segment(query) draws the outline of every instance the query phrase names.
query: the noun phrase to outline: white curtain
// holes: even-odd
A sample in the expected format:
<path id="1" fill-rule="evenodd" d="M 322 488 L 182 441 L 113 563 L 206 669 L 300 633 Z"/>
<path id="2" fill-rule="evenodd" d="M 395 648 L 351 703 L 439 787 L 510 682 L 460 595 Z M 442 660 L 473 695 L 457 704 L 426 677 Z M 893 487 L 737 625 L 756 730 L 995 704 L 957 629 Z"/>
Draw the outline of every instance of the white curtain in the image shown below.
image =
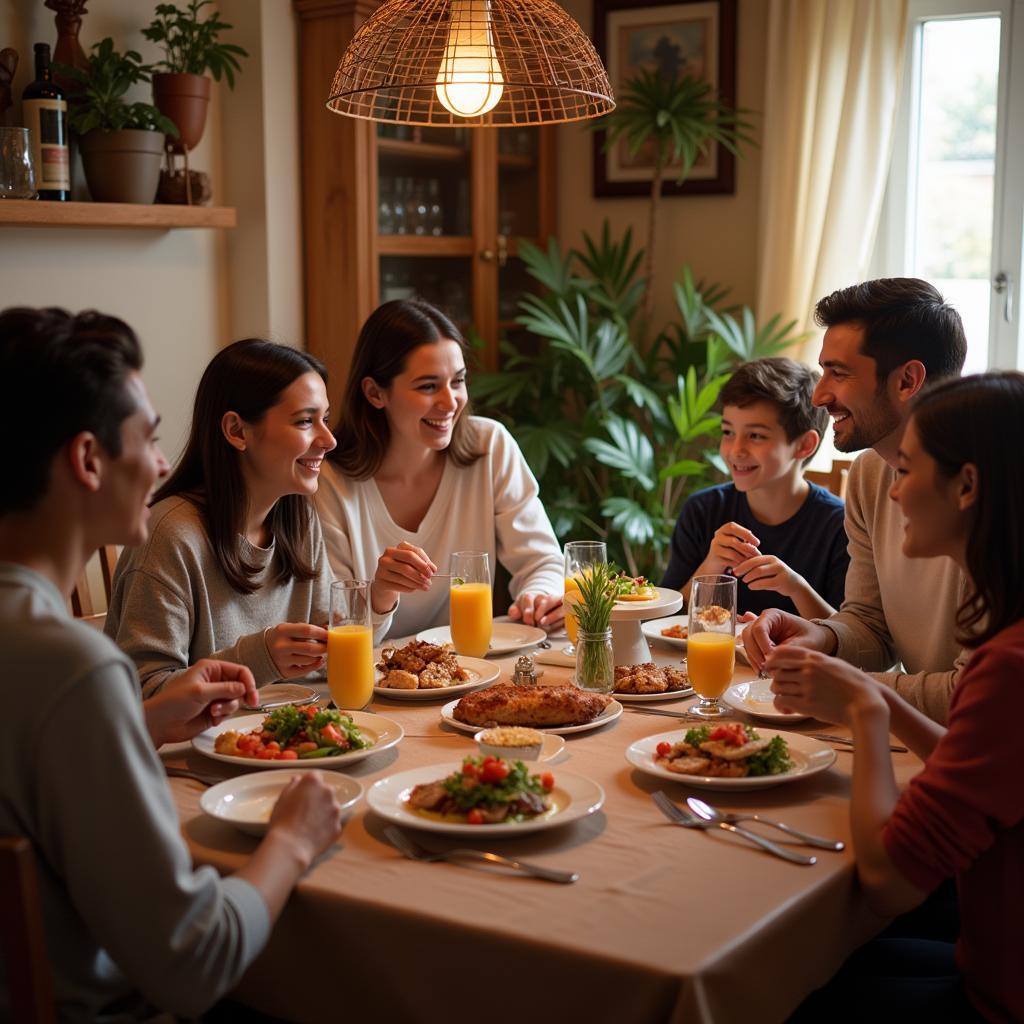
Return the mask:
<path id="1" fill-rule="evenodd" d="M 801 330 L 813 330 L 813 307 L 818 299 L 834 290 L 864 279 L 878 223 L 888 169 L 905 48 L 908 0 L 770 0 L 765 96 L 757 310 L 760 322 L 780 311 L 785 319 L 796 319 Z M 821 332 L 815 333 L 800 355 L 815 364 Z"/>

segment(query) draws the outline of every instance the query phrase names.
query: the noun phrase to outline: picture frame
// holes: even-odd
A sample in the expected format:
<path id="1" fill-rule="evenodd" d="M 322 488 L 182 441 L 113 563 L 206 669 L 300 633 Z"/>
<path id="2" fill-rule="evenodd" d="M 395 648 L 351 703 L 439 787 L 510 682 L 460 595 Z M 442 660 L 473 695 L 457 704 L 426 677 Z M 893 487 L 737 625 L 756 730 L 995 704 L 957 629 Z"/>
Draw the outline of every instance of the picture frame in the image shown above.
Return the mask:
<path id="1" fill-rule="evenodd" d="M 642 68 L 666 67 L 681 73 L 689 72 L 709 80 L 723 102 L 735 107 L 737 0 L 593 0 L 593 38 L 617 97 L 626 81 Z M 605 152 L 606 131 L 595 131 L 593 142 L 593 188 L 595 197 L 650 196 L 653 159 L 645 146 L 631 159 L 626 141 L 622 138 L 611 151 Z M 663 196 L 727 194 L 735 193 L 735 157 L 723 146 L 715 143 L 707 157 L 699 159 L 681 185 L 676 182 L 677 171 L 668 166 L 662 190 Z"/>

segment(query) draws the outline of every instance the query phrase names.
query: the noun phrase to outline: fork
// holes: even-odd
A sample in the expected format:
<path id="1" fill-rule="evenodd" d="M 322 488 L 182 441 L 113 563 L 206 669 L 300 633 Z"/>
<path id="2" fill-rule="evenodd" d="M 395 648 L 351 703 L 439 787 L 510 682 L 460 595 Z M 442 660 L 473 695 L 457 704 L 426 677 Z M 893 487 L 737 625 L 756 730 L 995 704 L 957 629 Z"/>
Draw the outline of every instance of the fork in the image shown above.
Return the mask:
<path id="1" fill-rule="evenodd" d="M 164 765 L 165 774 L 170 777 L 174 777 L 187 778 L 201 783 L 206 786 L 212 786 L 226 780 L 222 778 L 204 774 L 192 770 L 169 765 Z"/>
<path id="2" fill-rule="evenodd" d="M 755 833 L 725 821 L 715 823 L 702 820 L 675 805 L 663 791 L 656 791 L 653 795 L 654 802 L 667 818 L 675 824 L 690 828 L 707 829 L 720 828 L 740 836 L 780 858 L 801 865 L 812 865 L 816 863 L 816 857 L 803 855 L 787 849 Z"/>
<path id="3" fill-rule="evenodd" d="M 576 882 L 579 878 L 579 873 L 552 869 L 493 853 L 466 848 L 462 848 L 434 853 L 429 852 L 416 844 L 404 833 L 394 826 L 387 826 L 384 830 L 384 834 L 391 844 L 403 855 L 409 859 L 429 863 L 445 861 L 474 860 L 518 870 L 533 877 L 552 882 L 567 884 Z"/>

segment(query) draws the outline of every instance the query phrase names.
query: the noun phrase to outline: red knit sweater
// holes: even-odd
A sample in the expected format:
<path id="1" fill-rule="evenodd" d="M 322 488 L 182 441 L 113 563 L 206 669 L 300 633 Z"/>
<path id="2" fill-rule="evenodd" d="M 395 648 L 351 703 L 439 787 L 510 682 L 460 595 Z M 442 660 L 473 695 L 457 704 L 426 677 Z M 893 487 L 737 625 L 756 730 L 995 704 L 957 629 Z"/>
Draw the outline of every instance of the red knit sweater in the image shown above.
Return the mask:
<path id="1" fill-rule="evenodd" d="M 988 1020 L 1007 1023 L 1024 1021 L 1024 619 L 1004 630 L 977 651 L 962 674 L 952 698 L 947 732 L 902 795 L 883 835 L 884 845 L 896 868 L 915 886 L 929 892 L 947 877 L 956 875 L 962 926 L 956 957 L 972 1001 Z"/>

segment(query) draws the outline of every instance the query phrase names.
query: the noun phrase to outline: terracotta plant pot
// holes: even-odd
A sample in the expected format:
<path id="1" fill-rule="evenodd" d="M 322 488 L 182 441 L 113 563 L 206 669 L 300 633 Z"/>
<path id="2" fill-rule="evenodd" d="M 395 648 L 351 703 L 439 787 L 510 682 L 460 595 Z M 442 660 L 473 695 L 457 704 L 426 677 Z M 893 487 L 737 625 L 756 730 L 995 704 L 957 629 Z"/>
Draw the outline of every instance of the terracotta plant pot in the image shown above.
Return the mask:
<path id="1" fill-rule="evenodd" d="M 81 137 L 80 149 L 86 178 L 93 201 L 148 204 L 154 203 L 159 182 L 163 154 L 164 136 L 161 132 L 137 129 L 125 129 L 113 132 L 94 130 Z"/>
<path id="2" fill-rule="evenodd" d="M 178 139 L 167 135 L 167 141 L 175 153 L 183 153 L 185 145 L 190 152 L 197 146 L 202 137 L 211 93 L 211 81 L 209 77 L 185 73 L 176 74 L 158 73 L 153 75 L 152 83 L 154 102 L 158 109 L 176 125 L 181 135 Z"/>

